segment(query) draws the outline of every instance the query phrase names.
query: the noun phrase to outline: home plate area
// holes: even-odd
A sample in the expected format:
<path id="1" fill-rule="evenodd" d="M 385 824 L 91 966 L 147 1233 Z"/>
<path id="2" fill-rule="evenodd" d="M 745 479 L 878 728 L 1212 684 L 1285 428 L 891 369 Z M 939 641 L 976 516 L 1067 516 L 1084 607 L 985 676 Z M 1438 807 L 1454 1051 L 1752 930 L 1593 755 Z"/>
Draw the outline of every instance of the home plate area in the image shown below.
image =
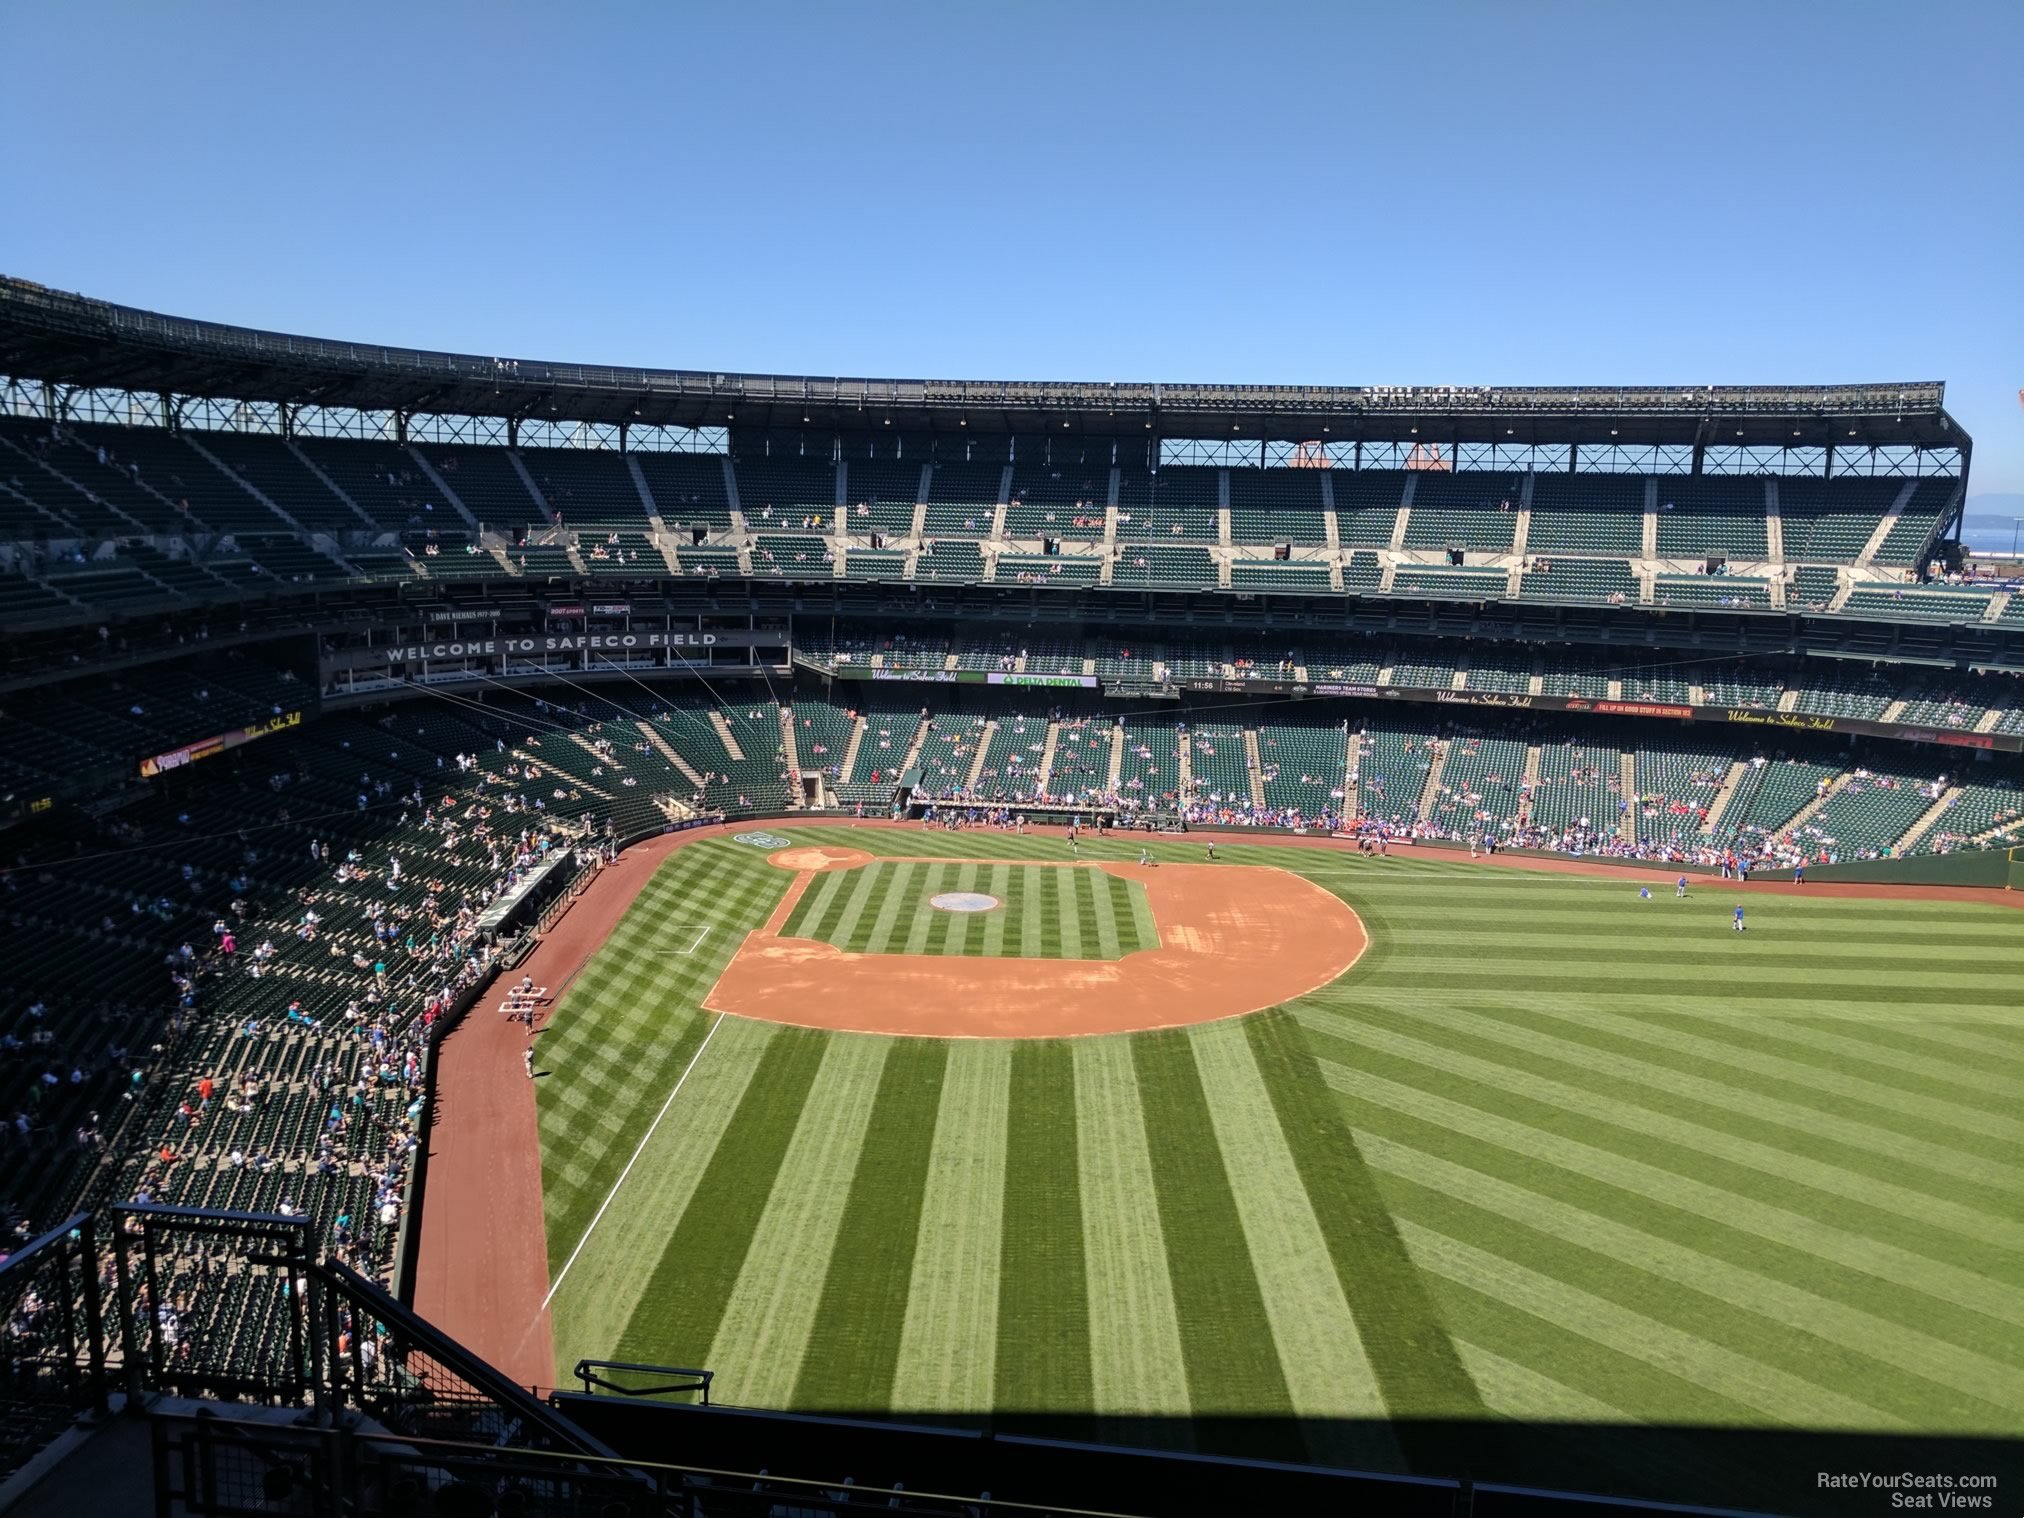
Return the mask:
<path id="1" fill-rule="evenodd" d="M 1045 863 L 860 857 L 846 864 L 835 851 L 794 849 L 770 857 L 797 875 L 766 927 L 748 934 L 703 1004 L 710 1010 L 808 1027 L 931 1037 L 1056 1037 L 1190 1025 L 1278 1005 L 1329 983 L 1351 966 L 1367 944 L 1361 922 L 1346 904 L 1306 878 L 1271 867 L 1170 864 L 1156 870 L 1125 863 Z"/>

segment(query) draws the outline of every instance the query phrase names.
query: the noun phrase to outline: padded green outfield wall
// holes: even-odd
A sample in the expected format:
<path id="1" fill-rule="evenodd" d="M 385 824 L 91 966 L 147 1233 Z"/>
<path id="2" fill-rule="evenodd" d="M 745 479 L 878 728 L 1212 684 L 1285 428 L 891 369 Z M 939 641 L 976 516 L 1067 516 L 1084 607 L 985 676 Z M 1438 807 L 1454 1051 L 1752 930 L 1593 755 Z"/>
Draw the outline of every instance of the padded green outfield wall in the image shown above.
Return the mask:
<path id="1" fill-rule="evenodd" d="M 1807 878 L 1827 881 L 1975 887 L 2024 888 L 2024 850 L 1989 849 L 1895 860 L 1874 860 L 1810 867 Z"/>

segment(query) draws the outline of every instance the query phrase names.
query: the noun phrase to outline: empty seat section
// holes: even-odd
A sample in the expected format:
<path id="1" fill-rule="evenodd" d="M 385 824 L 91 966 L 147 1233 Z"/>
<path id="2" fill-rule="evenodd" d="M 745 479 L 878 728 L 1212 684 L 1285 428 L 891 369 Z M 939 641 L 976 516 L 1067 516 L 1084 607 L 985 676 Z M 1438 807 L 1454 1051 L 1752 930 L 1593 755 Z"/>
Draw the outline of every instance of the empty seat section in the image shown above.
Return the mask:
<path id="1" fill-rule="evenodd" d="M 853 547 L 847 549 L 844 556 L 844 573 L 846 578 L 861 580 L 897 580 L 905 577 L 908 553 L 902 550 Z"/>
<path id="2" fill-rule="evenodd" d="M 1691 700 L 1690 666 L 1657 665 L 1619 667 L 1617 674 L 1623 699 L 1684 705 Z"/>
<path id="3" fill-rule="evenodd" d="M 1742 708 L 1774 708 L 1783 690 L 1780 685 L 1759 671 L 1739 666 L 1702 667 L 1695 676 L 1710 704 Z"/>
<path id="4" fill-rule="evenodd" d="M 1130 470 L 1120 470 L 1118 536 L 1122 540 L 1217 542 L 1218 538 L 1219 470 L 1205 467 L 1168 465 L 1149 475 Z"/>
<path id="5" fill-rule="evenodd" d="M 504 448 L 423 443 L 416 449 L 466 509 L 486 528 L 504 531 L 545 523 L 545 518 Z"/>
<path id="6" fill-rule="evenodd" d="M 836 507 L 837 472 L 833 460 L 803 456 L 739 457 L 735 463 L 740 500 L 747 524 L 754 530 L 800 528 L 806 521 L 814 530 L 831 531 Z"/>
<path id="7" fill-rule="evenodd" d="M 667 570 L 664 559 L 644 530 L 609 528 L 601 532 L 581 532 L 578 537 L 578 552 L 593 576 L 609 578 L 648 578 L 666 575 Z"/>
<path id="8" fill-rule="evenodd" d="M 1305 638 L 1304 655 L 1310 680 L 1369 685 L 1375 685 L 1382 668 L 1383 650 L 1367 642 L 1357 641 L 1332 641 L 1322 636 L 1310 634 Z"/>
<path id="9" fill-rule="evenodd" d="M 97 445 L 83 443 L 72 430 L 55 437 L 46 423 L 0 418 L 0 487 L 0 512 L 12 537 L 26 540 L 62 535 L 58 526 L 28 504 L 33 502 L 53 512 L 82 532 L 118 535 L 140 529 L 168 533 L 189 532 L 194 521 L 153 491 L 133 472 L 138 459 L 119 460 L 109 448 L 106 463 L 98 463 Z"/>
<path id="10" fill-rule="evenodd" d="M 393 531 L 461 520 L 405 448 L 389 441 L 298 437 L 294 444 L 347 497 L 384 530 Z"/>
<path id="11" fill-rule="evenodd" d="M 1408 476 L 1404 471 L 1386 470 L 1353 471 L 1337 469 L 1330 476 L 1340 543 L 1344 547 L 1389 547 L 1393 538 Z"/>
<path id="12" fill-rule="evenodd" d="M 1412 564 L 1400 564 L 1394 571 L 1391 593 L 1395 595 L 1413 595 L 1474 600 L 1503 600 L 1507 594 L 1508 576 L 1505 570 L 1491 567 Z"/>
<path id="13" fill-rule="evenodd" d="M 1853 563 L 1901 491 L 1903 482 L 1895 479 L 1857 478 L 1819 479 L 1789 476 L 1778 481 L 1785 557 L 1788 562 Z"/>
<path id="14" fill-rule="evenodd" d="M 1125 735 L 1118 790 L 1120 803 L 1144 809 L 1171 810 L 1179 804 L 1179 756 L 1183 726 L 1173 719 L 1126 719 L 1122 724 Z"/>
<path id="15" fill-rule="evenodd" d="M 1014 467 L 1010 504 L 1007 511 L 1007 536 L 1017 539 L 1045 537 L 1098 538 L 1103 534 L 1111 464 L 1109 445 L 1070 445 L 1062 447 L 1047 461 L 1021 459 Z"/>
<path id="16" fill-rule="evenodd" d="M 287 440 L 277 436 L 222 432 L 203 435 L 204 446 L 246 486 L 259 492 L 307 530 L 337 533 L 357 531 L 365 525 L 342 497 L 338 496 L 294 451 Z"/>
<path id="17" fill-rule="evenodd" d="M 521 459 L 551 509 L 571 528 L 601 523 L 611 525 L 644 524 L 645 510 L 625 455 L 609 449 L 521 449 Z"/>
<path id="18" fill-rule="evenodd" d="M 1260 723 L 1257 733 L 1266 804 L 1276 810 L 1293 810 L 1308 819 L 1341 812 L 1347 764 L 1347 733 L 1341 724 L 1311 727 Z"/>
<path id="19" fill-rule="evenodd" d="M 1722 575 L 1659 575 L 1654 579 L 1654 604 L 1661 606 L 1743 610 L 1748 609 L 1769 610 L 1772 605 L 1768 580 Z"/>
<path id="20" fill-rule="evenodd" d="M 720 545 L 694 545 L 683 543 L 676 550 L 676 560 L 684 575 L 697 575 L 709 578 L 733 576 L 741 573 L 738 550 Z"/>
<path id="21" fill-rule="evenodd" d="M 929 535 L 988 536 L 992 531 L 1003 475 L 1001 463 L 963 462 L 937 463 L 931 476 L 925 523 Z"/>
<path id="22" fill-rule="evenodd" d="M 1839 581 L 1836 571 L 1830 568 L 1800 567 L 1793 570 L 1786 597 L 1787 610 L 1826 611 L 1839 589 Z"/>
<path id="23" fill-rule="evenodd" d="M 1639 584 L 1627 561 L 1563 558 L 1556 554 L 1550 558 L 1534 558 L 1521 577 L 1521 598 L 1537 600 L 1632 603 L 1639 599 Z"/>
<path id="24" fill-rule="evenodd" d="M 1890 854 L 1899 838 L 1930 808 L 1940 791 L 1930 778 L 1860 769 L 1846 777 L 1815 815 L 1794 830 L 1794 841 L 1816 855 L 1824 849 L 1840 859 L 1873 858 Z"/>
<path id="25" fill-rule="evenodd" d="M 547 544 L 525 543 L 508 550 L 508 556 L 523 575 L 536 579 L 568 579 L 577 574 L 567 545 L 559 543 Z"/>
<path id="26" fill-rule="evenodd" d="M 1094 556 L 1060 556 L 1017 554 L 999 554 L 997 562 L 994 584 L 1057 585 L 1092 585 L 1098 582 L 1103 560 Z"/>
<path id="27" fill-rule="evenodd" d="M 902 536 L 912 532 L 915 506 L 920 493 L 921 464 L 890 460 L 850 459 L 845 468 L 847 505 L 846 530 L 856 536 L 872 531 Z"/>
<path id="28" fill-rule="evenodd" d="M 1130 542 L 1120 545 L 1112 573 L 1112 585 L 1161 589 L 1196 590 L 1212 587 L 1216 582 L 1216 570 L 1209 551 L 1204 548 L 1175 547 L 1163 544 Z"/>
<path id="29" fill-rule="evenodd" d="M 1944 692 L 1928 692 L 1907 700 L 1895 720 L 1906 724 L 1972 731 L 1986 718 L 1990 709 L 1984 702 L 1960 694 Z"/>
<path id="30" fill-rule="evenodd" d="M 1642 549 L 1645 482 L 1642 477 L 1595 474 L 1539 474 L 1534 477 L 1527 542 L 1527 553 L 1560 552 L 1590 555 L 1610 554 L 1639 555 Z"/>
<path id="31" fill-rule="evenodd" d="M 1764 480 L 1754 477 L 1662 475 L 1656 478 L 1658 553 L 1665 558 L 1716 557 L 1756 562 L 1769 557 Z"/>
<path id="32" fill-rule="evenodd" d="M 2024 791 L 2011 784 L 1971 784 L 1961 787 L 1960 792 L 1941 817 L 1908 852 L 1915 854 L 1948 853 L 1971 847 L 2013 847 L 2024 843 Z"/>
<path id="33" fill-rule="evenodd" d="M 802 580 L 835 579 L 835 555 L 822 537 L 761 532 L 757 535 L 751 554 L 753 576 Z"/>
<path id="34" fill-rule="evenodd" d="M 841 767 L 856 727 L 856 719 L 843 708 L 820 700 L 796 698 L 791 707 L 796 736 L 796 754 L 803 770 L 817 770 L 833 783 L 841 778 Z"/>
<path id="35" fill-rule="evenodd" d="M 1419 472 L 1404 546 L 1411 548 L 1451 548 L 1502 553 L 1512 548 L 1524 478 L 1502 470 L 1461 472 Z"/>
<path id="36" fill-rule="evenodd" d="M 1236 590 L 1257 590 L 1317 594 L 1328 591 L 1333 587 L 1330 567 L 1325 561 L 1314 560 L 1235 559 L 1231 565 L 1231 587 Z"/>
<path id="37" fill-rule="evenodd" d="M 669 452 L 637 452 L 630 455 L 646 481 L 662 523 L 674 530 L 701 528 L 722 532 L 732 525 L 725 476 L 726 459 L 718 455 Z"/>
<path id="38" fill-rule="evenodd" d="M 1398 658 L 1392 665 L 1391 686 L 1431 689 L 1453 689 L 1460 654 L 1444 655 L 1436 651 L 1417 648 Z"/>
<path id="39" fill-rule="evenodd" d="M 1519 814 L 1527 746 L 1519 740 L 1463 734 L 1446 741 L 1440 786 L 1422 823 L 1438 832 L 1456 838 L 1499 836 Z"/>
<path id="40" fill-rule="evenodd" d="M 1547 695 L 1604 698 L 1608 696 L 1609 677 L 1590 660 L 1576 656 L 1547 656 L 1542 663 L 1541 690 Z"/>
<path id="41" fill-rule="evenodd" d="M 935 539 L 924 546 L 916 559 L 915 580 L 965 584 L 981 582 L 985 567 L 982 551 L 975 542 L 959 539 Z"/>
<path id="42" fill-rule="evenodd" d="M 97 450 L 103 447 L 110 470 L 129 474 L 137 466 L 139 479 L 178 507 L 187 500 L 191 515 L 217 532 L 275 533 L 288 530 L 288 524 L 259 500 L 238 479 L 220 470 L 180 435 L 149 427 L 96 426 L 70 428 L 95 462 Z M 90 487 L 98 490 L 103 475 Z M 203 434 L 206 445 L 214 435 Z"/>
<path id="43" fill-rule="evenodd" d="M 1959 487 L 1959 481 L 1950 477 L 1939 477 L 1920 481 L 1903 511 L 1887 531 L 1875 555 L 1875 563 L 1896 567 L 1916 567 L 1923 559 L 1943 514 Z"/>
<path id="44" fill-rule="evenodd" d="M 1188 800 L 1196 806 L 1247 809 L 1252 806 L 1251 775 L 1243 726 L 1231 723 L 1198 722 L 1190 724 L 1184 740 L 1188 746 L 1192 784 Z"/>
<path id="45" fill-rule="evenodd" d="M 1794 711 L 1877 720 L 1898 696 L 1899 683 L 1880 675 L 1852 668 L 1846 671 L 1808 670 L 1798 691 Z"/>
<path id="46" fill-rule="evenodd" d="M 1221 678 L 1226 676 L 1227 647 L 1220 643 L 1183 642 L 1170 640 L 1163 645 L 1163 660 L 1170 678 L 1198 679 Z"/>
<path id="47" fill-rule="evenodd" d="M 1896 620 L 1950 623 L 1979 622 L 1987 612 L 1990 592 L 1903 587 L 1855 586 L 1841 608 L 1842 612 Z"/>
<path id="48" fill-rule="evenodd" d="M 1529 691 L 1535 661 L 1529 652 L 1485 646 L 1473 650 L 1469 656 L 1466 677 L 1466 689 L 1503 693 L 1525 693 Z"/>
<path id="49" fill-rule="evenodd" d="M 1438 740 L 1430 727 L 1410 726 L 1389 722 L 1372 726 L 1353 740 L 1360 744 L 1358 767 L 1358 815 L 1393 824 L 1414 821 Z"/>
<path id="50" fill-rule="evenodd" d="M 1530 818 L 1534 825 L 1556 835 L 1600 835 L 1617 829 L 1621 808 L 1620 752 L 1616 747 L 1558 742 L 1541 745 L 1538 777 L 1532 792 Z"/>
<path id="51" fill-rule="evenodd" d="M 1321 493 L 1322 470 L 1310 468 L 1233 468 L 1228 470 L 1232 541 L 1251 545 L 1284 543 L 1294 546 L 1324 546 L 1327 542 L 1324 503 Z"/>

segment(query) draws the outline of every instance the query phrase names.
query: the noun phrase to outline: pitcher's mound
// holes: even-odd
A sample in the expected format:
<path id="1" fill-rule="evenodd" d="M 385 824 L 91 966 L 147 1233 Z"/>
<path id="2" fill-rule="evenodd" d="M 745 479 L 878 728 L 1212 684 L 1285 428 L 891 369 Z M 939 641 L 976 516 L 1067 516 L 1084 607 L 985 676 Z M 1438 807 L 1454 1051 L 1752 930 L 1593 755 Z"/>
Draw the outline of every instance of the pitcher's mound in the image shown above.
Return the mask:
<path id="1" fill-rule="evenodd" d="M 769 862 L 778 867 L 797 872 L 817 872 L 855 868 L 870 862 L 872 856 L 860 850 L 819 847 L 800 847 L 782 850 L 768 855 Z"/>

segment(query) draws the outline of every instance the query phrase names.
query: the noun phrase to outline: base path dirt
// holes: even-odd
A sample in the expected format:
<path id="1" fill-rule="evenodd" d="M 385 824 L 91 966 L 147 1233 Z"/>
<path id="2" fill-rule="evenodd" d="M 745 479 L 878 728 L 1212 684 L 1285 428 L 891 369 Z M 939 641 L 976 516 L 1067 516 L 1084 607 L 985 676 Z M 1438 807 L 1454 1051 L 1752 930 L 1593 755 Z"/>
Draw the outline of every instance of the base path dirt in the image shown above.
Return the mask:
<path id="1" fill-rule="evenodd" d="M 549 1286 L 535 1083 L 524 1073 L 528 1030 L 499 1011 L 505 987 L 525 974 L 548 993 L 534 1036 L 536 1078 L 546 1012 L 600 946 L 668 853 L 684 841 L 725 831 L 713 828 L 655 839 L 627 852 L 598 875 L 522 966 L 498 982 L 437 1050 L 436 1098 L 426 1139 L 429 1147 L 413 1305 L 422 1316 L 458 1339 L 523 1386 L 549 1388 L 557 1377 L 549 1318 L 542 1305 Z"/>
<path id="2" fill-rule="evenodd" d="M 1140 1031 L 1210 1022 L 1281 1004 L 1324 986 L 1349 969 L 1368 945 L 1363 925 L 1346 903 L 1305 878 L 1277 868 L 1229 864 L 1168 864 L 1152 867 L 1109 861 L 1099 865 L 1023 864 L 1034 869 L 1096 868 L 1143 885 L 1162 943 L 1113 961 L 852 953 L 813 940 L 780 936 L 778 929 L 810 876 L 804 873 L 766 926 L 749 934 L 704 1002 L 706 1010 L 824 1030 L 936 1037 L 1047 1038 Z M 816 868 L 838 867 L 826 858 Z"/>

